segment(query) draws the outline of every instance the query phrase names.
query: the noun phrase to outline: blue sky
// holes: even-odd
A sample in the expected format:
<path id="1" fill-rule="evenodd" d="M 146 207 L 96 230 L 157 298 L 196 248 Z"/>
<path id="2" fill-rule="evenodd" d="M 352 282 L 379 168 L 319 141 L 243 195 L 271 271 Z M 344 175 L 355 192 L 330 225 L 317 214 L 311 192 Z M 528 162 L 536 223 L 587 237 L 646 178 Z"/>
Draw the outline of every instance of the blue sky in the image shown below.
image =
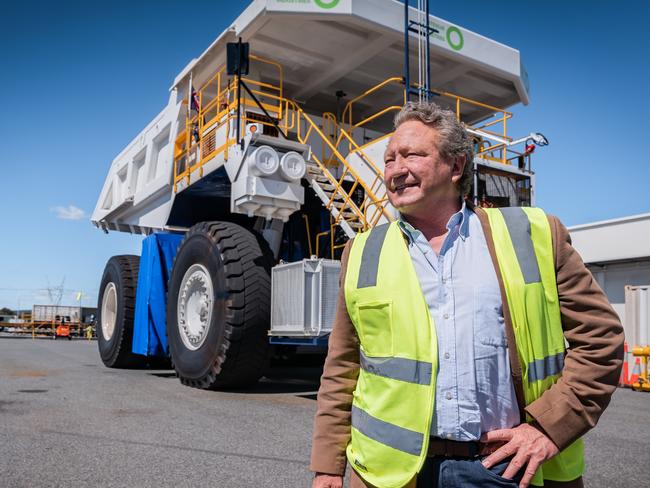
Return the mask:
<path id="1" fill-rule="evenodd" d="M 114 254 L 139 253 L 141 237 L 119 233 L 103 234 L 88 222 L 112 159 L 166 104 L 169 87 L 177 73 L 216 38 L 248 3 L 237 1 L 115 1 L 98 3 L 85 1 L 37 2 L 27 0 L 5 4 L 0 19 L 0 167 L 3 177 L 0 193 L 0 306 L 31 308 L 32 303 L 49 303 L 45 287 L 64 284 L 63 304 L 74 304 L 77 290 L 85 292 L 84 305 L 93 306 L 105 261 Z M 650 133 L 646 120 L 650 107 L 647 91 L 650 77 L 650 45 L 646 24 L 650 16 L 650 3 L 634 0 L 626 2 L 601 1 L 547 2 L 431 2 L 431 13 L 520 50 L 531 81 L 531 105 L 514 108 L 513 135 L 541 130 L 552 144 L 536 153 L 537 204 L 570 225 L 649 212 L 650 159 L 647 149 Z"/>

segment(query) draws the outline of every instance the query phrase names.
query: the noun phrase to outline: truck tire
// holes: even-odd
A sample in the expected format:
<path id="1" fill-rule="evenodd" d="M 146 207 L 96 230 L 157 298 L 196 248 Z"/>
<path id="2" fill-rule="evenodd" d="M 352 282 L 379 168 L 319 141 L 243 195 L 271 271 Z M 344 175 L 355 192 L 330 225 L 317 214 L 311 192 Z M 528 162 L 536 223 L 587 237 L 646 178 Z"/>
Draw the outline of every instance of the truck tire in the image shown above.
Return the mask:
<path id="1" fill-rule="evenodd" d="M 242 387 L 255 383 L 262 376 L 268 357 L 269 347 L 267 333 L 270 319 L 271 273 L 273 257 L 265 241 L 259 236 L 234 223 L 224 222 L 203 222 L 192 227 L 181 244 L 174 261 L 169 282 L 167 306 L 167 333 L 172 363 L 179 379 L 185 385 L 205 389 Z"/>
<path id="2" fill-rule="evenodd" d="M 139 269 L 139 256 L 129 255 L 112 256 L 106 265 L 100 285 L 98 301 L 97 330 L 97 339 L 100 356 L 104 364 L 110 368 L 125 368 L 142 366 L 147 358 L 132 353 L 133 328 L 137 282 Z"/>

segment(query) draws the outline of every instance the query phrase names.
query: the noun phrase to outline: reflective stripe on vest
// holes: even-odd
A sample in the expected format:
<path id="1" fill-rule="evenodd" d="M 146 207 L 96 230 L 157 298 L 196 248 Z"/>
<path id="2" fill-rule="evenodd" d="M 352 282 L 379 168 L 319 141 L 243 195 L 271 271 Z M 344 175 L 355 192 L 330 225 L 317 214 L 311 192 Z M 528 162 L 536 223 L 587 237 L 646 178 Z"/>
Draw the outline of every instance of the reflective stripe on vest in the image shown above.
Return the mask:
<path id="1" fill-rule="evenodd" d="M 535 255 L 534 248 L 531 236 L 531 224 L 526 214 L 522 208 L 518 207 L 507 208 L 499 209 L 505 221 L 518 261 L 520 267 L 526 284 L 533 283 L 541 281 L 539 266 Z"/>
<path id="2" fill-rule="evenodd" d="M 386 223 L 376 227 L 371 231 L 363 250 L 359 272 L 357 287 L 364 288 L 376 285 L 380 254 L 384 241 L 387 232 L 390 224 Z"/>
<path id="3" fill-rule="evenodd" d="M 370 415 L 368 413 L 353 405 L 351 413 L 351 422 L 352 426 L 366 436 L 392 448 L 418 457 L 422 449 L 424 437 L 422 433 L 409 430 L 381 420 Z"/>
<path id="4" fill-rule="evenodd" d="M 528 363 L 528 381 L 533 382 L 543 380 L 551 376 L 558 375 L 561 373 L 564 363 L 565 352 L 560 352 L 560 353 L 553 355 Z"/>
<path id="5" fill-rule="evenodd" d="M 362 369 L 373 374 L 384 377 L 416 384 L 427 385 L 431 383 L 432 364 L 427 362 L 395 357 L 367 357 L 361 350 L 360 355 L 360 364 Z"/>

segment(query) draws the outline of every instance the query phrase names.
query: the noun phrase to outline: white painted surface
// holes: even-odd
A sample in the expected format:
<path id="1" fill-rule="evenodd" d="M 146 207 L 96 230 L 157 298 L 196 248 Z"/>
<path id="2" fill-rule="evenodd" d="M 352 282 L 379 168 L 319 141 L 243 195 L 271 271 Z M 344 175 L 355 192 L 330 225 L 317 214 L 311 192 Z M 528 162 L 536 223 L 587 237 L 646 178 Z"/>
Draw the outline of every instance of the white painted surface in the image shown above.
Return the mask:
<path id="1" fill-rule="evenodd" d="M 171 94 L 167 107 L 150 122 L 113 161 L 91 218 L 92 222 L 100 228 L 115 228 L 110 226 L 118 221 L 124 225 L 138 226 L 162 230 L 166 221 L 172 198 L 173 146 L 172 134 L 176 134 L 181 103 L 176 103 L 176 91 Z"/>
<path id="2" fill-rule="evenodd" d="M 626 321 L 624 325 L 627 343 L 630 348 L 636 346 L 650 346 L 650 285 L 644 286 L 627 286 L 625 289 L 625 311 Z"/>
<path id="3" fill-rule="evenodd" d="M 577 249 L 586 263 L 596 263 L 650 257 L 650 213 L 646 213 L 622 218 L 569 227 L 574 247 Z"/>

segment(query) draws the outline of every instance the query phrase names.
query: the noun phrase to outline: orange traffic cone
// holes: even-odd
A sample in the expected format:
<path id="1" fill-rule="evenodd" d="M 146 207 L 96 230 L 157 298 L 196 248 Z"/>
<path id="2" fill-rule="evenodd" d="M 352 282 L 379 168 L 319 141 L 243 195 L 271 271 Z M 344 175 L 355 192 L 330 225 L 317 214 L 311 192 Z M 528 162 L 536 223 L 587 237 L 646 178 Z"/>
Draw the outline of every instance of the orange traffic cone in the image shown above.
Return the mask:
<path id="1" fill-rule="evenodd" d="M 624 344 L 624 356 L 622 369 L 621 374 L 619 381 L 619 386 L 624 387 L 630 385 L 629 379 L 628 356 L 628 350 L 627 341 Z"/>
<path id="2" fill-rule="evenodd" d="M 641 358 L 637 357 L 635 363 L 632 373 L 629 379 L 629 384 L 632 385 L 639 382 L 639 378 L 641 371 L 641 366 L 640 359 Z"/>

